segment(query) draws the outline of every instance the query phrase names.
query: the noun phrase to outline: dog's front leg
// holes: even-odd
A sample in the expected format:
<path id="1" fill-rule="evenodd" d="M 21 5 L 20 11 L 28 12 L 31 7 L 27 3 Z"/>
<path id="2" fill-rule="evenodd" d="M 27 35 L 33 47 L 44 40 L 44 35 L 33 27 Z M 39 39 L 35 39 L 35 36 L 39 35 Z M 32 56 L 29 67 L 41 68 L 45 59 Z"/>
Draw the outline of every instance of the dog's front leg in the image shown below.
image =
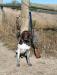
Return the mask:
<path id="1" fill-rule="evenodd" d="M 17 59 L 16 57 L 17 61 L 17 66 L 20 66 L 20 49 L 18 47 L 17 52 Z"/>
<path id="2" fill-rule="evenodd" d="M 26 52 L 26 60 L 29 66 L 33 66 L 32 65 L 30 62 L 30 51 L 28 49 Z"/>

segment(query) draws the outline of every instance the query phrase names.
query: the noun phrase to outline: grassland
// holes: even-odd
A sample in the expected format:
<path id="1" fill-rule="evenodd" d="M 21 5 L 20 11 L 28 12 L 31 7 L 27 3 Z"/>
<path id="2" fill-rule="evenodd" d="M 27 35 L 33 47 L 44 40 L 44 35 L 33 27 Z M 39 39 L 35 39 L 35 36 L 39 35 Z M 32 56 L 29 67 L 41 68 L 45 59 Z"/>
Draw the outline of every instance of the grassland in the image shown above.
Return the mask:
<path id="1" fill-rule="evenodd" d="M 45 49 L 46 49 L 46 53 L 48 50 L 49 54 L 51 52 L 53 56 L 53 54 L 56 55 L 53 53 L 56 53 L 57 47 L 57 14 L 46 13 L 44 12 L 45 13 L 41 12 L 32 12 L 33 27 L 33 29 L 34 27 L 37 33 L 37 38 L 40 38 L 39 41 L 40 39 L 39 43 L 39 47 L 41 51 Z M 0 24 L 0 40 L 1 38 L 3 42 L 4 41 L 6 46 L 9 47 L 9 48 L 14 50 L 14 48 L 15 50 L 17 45 L 16 32 L 17 32 L 16 29 L 16 16 L 20 15 L 20 11 L 13 9 L 15 10 L 8 8 L 4 8 L 3 11 L 4 9 L 3 16 L 3 22 L 1 26 Z M 39 32 L 39 36 L 38 34 Z"/>

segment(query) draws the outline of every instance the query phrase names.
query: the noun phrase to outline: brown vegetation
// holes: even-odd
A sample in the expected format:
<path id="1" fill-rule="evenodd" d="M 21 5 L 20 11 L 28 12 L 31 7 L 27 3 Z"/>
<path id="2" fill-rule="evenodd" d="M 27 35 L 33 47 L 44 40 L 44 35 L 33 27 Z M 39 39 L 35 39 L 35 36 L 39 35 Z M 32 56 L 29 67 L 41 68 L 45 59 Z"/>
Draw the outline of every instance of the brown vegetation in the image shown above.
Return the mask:
<path id="1" fill-rule="evenodd" d="M 20 14 L 20 11 L 13 10 L 9 8 L 8 10 L 8 8 L 4 8 L 3 17 L 3 22 L 1 26 L 0 24 L 0 31 L 2 38 L 3 41 L 5 41 L 5 43 L 8 47 L 12 49 L 16 48 L 16 40 L 17 42 L 16 37 L 16 16 Z"/>
<path id="2" fill-rule="evenodd" d="M 33 28 L 35 28 L 37 32 L 37 38 L 40 38 L 39 39 L 38 44 L 38 46 L 41 51 L 44 50 L 45 50 L 47 54 L 47 51 L 52 53 L 56 53 L 57 47 L 57 39 L 56 41 L 57 37 L 57 31 L 51 30 L 42 30 L 45 28 L 55 28 L 53 29 L 57 28 L 57 15 L 55 14 L 42 13 L 38 12 L 32 12 L 33 26 Z M 17 40 L 16 37 L 16 16 L 20 14 L 20 11 L 11 9 L 9 8 L 4 8 L 3 17 L 3 25 L 0 25 L 0 39 L 2 36 L 2 40 L 6 42 L 5 43 L 8 47 L 12 49 L 16 49 Z M 39 33 L 39 37 L 38 36 L 38 32 Z"/>
<path id="3" fill-rule="evenodd" d="M 45 28 L 57 28 L 57 15 L 55 14 L 42 13 L 38 12 L 34 13 L 36 12 L 32 12 L 33 16 L 32 17 L 35 23 L 35 26 L 33 27 L 38 28 L 42 28 L 40 29 Z"/>

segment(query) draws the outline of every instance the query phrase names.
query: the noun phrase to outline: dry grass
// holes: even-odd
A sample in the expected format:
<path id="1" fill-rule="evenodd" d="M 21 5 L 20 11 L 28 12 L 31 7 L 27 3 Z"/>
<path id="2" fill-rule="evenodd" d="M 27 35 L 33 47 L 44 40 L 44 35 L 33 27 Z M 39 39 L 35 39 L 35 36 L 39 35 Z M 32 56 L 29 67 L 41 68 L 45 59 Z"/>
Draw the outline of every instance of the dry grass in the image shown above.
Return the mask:
<path id="1" fill-rule="evenodd" d="M 0 33 L 2 33 L 1 36 L 2 36 L 2 40 L 6 42 L 5 43 L 8 47 L 12 49 L 16 48 L 16 40 L 17 42 L 16 37 L 16 16 L 20 14 L 20 12 L 15 10 L 9 9 L 11 8 L 7 9 L 9 8 L 4 8 L 3 17 L 3 25 L 1 25 L 0 29 Z"/>
<path id="2" fill-rule="evenodd" d="M 16 33 L 16 16 L 20 14 L 20 11 L 9 9 L 11 8 L 4 8 L 3 17 L 3 25 L 0 25 L 0 38 L 5 42 L 5 46 L 6 45 L 11 49 L 15 49 L 17 44 Z M 37 12 L 35 13 L 36 12 L 32 12 L 32 16 L 34 27 L 35 28 L 38 30 L 38 29 L 49 28 L 56 28 L 57 26 L 57 15 L 53 14 L 54 15 L 50 14 Z M 41 32 L 41 30 L 39 30 L 40 34 L 39 39 L 41 36 L 41 43 L 40 41 L 39 46 L 41 49 L 42 50 L 44 45 L 48 46 L 50 42 L 50 40 L 53 42 L 51 42 L 54 47 L 55 47 L 56 46 L 55 51 L 57 48 L 57 45 L 56 44 L 57 44 L 56 38 L 57 40 L 56 36 L 57 38 L 57 32 L 55 31 L 56 32 L 52 31 L 49 31 Z M 50 45 L 51 49 L 52 49 L 52 48 Z M 35 25 L 34 23 L 35 21 Z M 56 43 L 55 42 L 56 40 Z"/>
<path id="3" fill-rule="evenodd" d="M 39 29 L 39 28 L 43 29 L 44 28 L 57 28 L 57 15 L 55 14 L 50 14 L 37 12 L 35 13 L 36 12 L 32 12 L 33 16 L 32 17 L 35 22 L 35 26 L 34 27 Z"/>

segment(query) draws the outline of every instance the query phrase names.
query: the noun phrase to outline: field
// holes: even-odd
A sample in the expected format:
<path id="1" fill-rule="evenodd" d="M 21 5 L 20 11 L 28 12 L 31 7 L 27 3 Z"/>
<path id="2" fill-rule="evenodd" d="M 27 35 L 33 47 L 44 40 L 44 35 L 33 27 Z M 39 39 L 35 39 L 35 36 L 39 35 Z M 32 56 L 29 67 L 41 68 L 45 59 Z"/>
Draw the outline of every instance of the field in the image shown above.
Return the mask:
<path id="1" fill-rule="evenodd" d="M 20 59 L 20 67 L 17 67 L 16 65 L 16 61 L 15 52 L 17 45 L 18 42 L 16 38 L 16 31 L 17 33 L 16 26 L 16 16 L 20 15 L 21 11 L 15 10 L 14 8 L 14 10 L 9 8 L 5 8 L 3 9 L 2 24 L 0 24 L 0 75 L 57 75 L 57 14 L 53 14 L 46 12 L 48 13 L 38 12 L 32 12 L 32 21 L 34 32 L 36 33 L 36 37 L 37 45 L 39 49 L 41 52 L 41 58 L 37 59 L 35 58 L 34 54 L 31 54 L 30 59 L 31 59 L 32 67 L 29 67 L 26 63 L 25 59 L 23 58 L 24 59 Z"/>
<path id="2" fill-rule="evenodd" d="M 39 39 L 38 42 L 39 48 L 41 51 L 41 52 L 45 49 L 46 52 L 51 53 L 48 51 L 51 51 L 52 56 L 54 53 L 54 56 L 57 51 L 57 14 L 41 13 L 43 12 L 39 13 L 41 12 L 32 12 L 33 29 L 35 29 L 36 33 L 37 31 L 37 36 L 35 36 Z M 17 45 L 16 32 L 17 32 L 16 29 L 16 16 L 20 15 L 20 11 L 13 9 L 15 10 L 8 8 L 4 8 L 3 15 L 2 19 L 3 19 L 2 25 L 0 25 L 0 37 L 2 41 L 4 41 L 6 46 L 11 49 L 15 50 Z"/>
<path id="3" fill-rule="evenodd" d="M 16 61 L 15 52 L 14 52 L 11 50 L 10 50 L 3 45 L 5 44 L 0 41 L 0 75 L 39 75 L 37 74 L 42 75 L 57 75 L 57 58 L 55 57 L 50 56 L 52 57 L 46 57 L 44 54 L 44 57 L 38 59 L 37 60 L 33 54 L 30 58 L 32 65 L 31 67 L 28 66 L 25 60 L 25 58 L 20 59 L 20 67 L 17 67 L 16 65 Z"/>

